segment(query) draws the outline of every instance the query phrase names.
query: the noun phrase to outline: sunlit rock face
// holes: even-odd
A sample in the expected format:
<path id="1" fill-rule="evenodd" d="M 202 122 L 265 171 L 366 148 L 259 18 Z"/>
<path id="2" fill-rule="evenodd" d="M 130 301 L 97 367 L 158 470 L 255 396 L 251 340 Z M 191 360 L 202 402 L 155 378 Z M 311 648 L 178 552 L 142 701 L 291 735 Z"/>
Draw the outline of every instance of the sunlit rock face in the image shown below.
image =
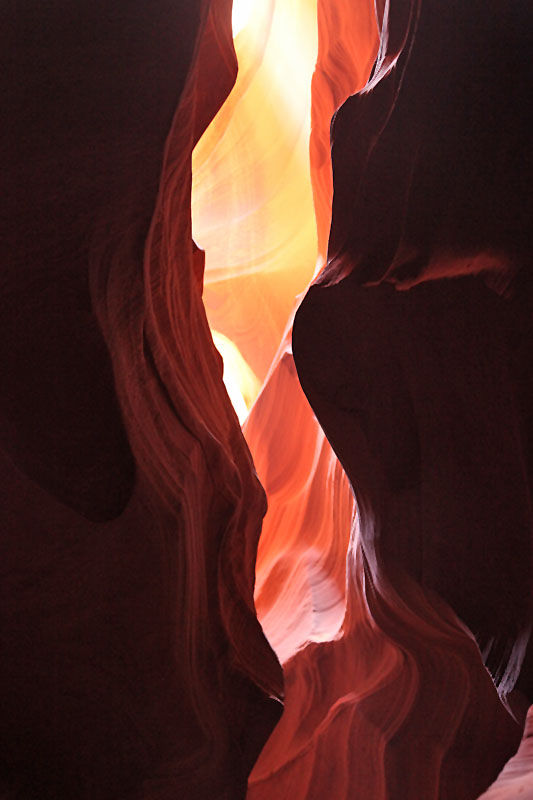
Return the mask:
<path id="1" fill-rule="evenodd" d="M 243 420 L 264 381 L 261 395 L 243 426 L 268 502 L 257 565 L 255 599 L 260 621 L 279 658 L 286 660 L 308 641 L 328 639 L 337 632 L 344 614 L 345 560 L 354 509 L 350 487 L 301 390 L 290 352 L 290 330 L 296 295 L 302 293 L 313 276 L 317 259 L 317 226 L 329 227 L 331 200 L 331 166 L 329 156 L 329 120 L 336 104 L 365 83 L 378 42 L 373 4 L 361 4 L 358 13 L 338 8 L 347 20 L 342 33 L 328 43 L 326 26 L 321 24 L 317 43 L 317 9 L 314 0 L 234 3 L 234 34 L 239 73 L 233 92 L 195 149 L 193 160 L 193 233 L 199 245 L 206 250 L 204 301 L 216 344 L 224 358 L 224 380 Z M 336 59 L 341 47 L 358 62 L 358 72 L 349 74 Z M 309 137 L 316 152 L 312 157 L 325 189 L 309 173 Z M 314 216 L 318 193 L 326 215 Z M 321 113 L 311 112 L 319 101 Z"/>
<path id="2" fill-rule="evenodd" d="M 262 626 L 283 663 L 308 642 L 329 640 L 337 635 L 344 615 L 346 576 L 345 560 L 355 511 L 352 493 L 345 475 L 303 395 L 294 366 L 291 345 L 292 313 L 287 322 L 283 338 L 259 398 L 244 426 L 244 432 L 268 498 L 268 510 L 264 521 L 257 563 L 256 606 Z M 311 82 L 310 170 L 317 231 L 313 244 L 318 267 L 323 263 L 331 213 L 331 161 L 329 155 L 329 126 L 331 117 L 337 106 L 363 85 L 370 71 L 377 47 L 377 30 L 373 3 L 362 2 L 358 4 L 319 3 L 317 9 L 318 40 L 317 59 Z M 291 270 L 289 259 L 284 265 L 284 270 Z"/>
<path id="3" fill-rule="evenodd" d="M 318 6 L 311 0 L 279 0 L 269 3 L 259 1 L 234 5 L 234 31 L 239 73 L 233 92 L 195 150 L 193 161 L 193 229 L 195 238 L 206 251 L 204 304 L 225 362 L 225 382 L 242 415 L 252 371 L 262 392 L 243 428 L 269 502 L 258 555 L 255 599 L 260 621 L 282 661 L 307 642 L 332 637 L 338 630 L 344 614 L 345 560 L 354 511 L 352 491 L 302 393 L 292 362 L 290 331 L 296 295 L 302 293 L 314 274 L 316 262 L 323 263 L 331 212 L 331 165 L 329 155 L 329 121 L 337 105 L 366 82 L 377 49 L 377 29 L 373 3 Z M 322 248 L 317 254 L 317 227 Z"/>
<path id="4" fill-rule="evenodd" d="M 314 202 L 318 233 L 318 266 L 323 266 L 326 254 L 330 228 L 332 196 L 333 192 L 330 146 L 330 129 L 332 116 L 348 97 L 359 91 L 366 83 L 376 58 L 378 43 L 378 31 L 374 3 L 363 0 L 354 3 L 341 0 L 329 3 L 318 1 L 317 12 L 318 36 L 319 45 L 317 62 L 312 81 L 312 128 L 310 142 L 310 163 Z"/>
<path id="5" fill-rule="evenodd" d="M 223 384 L 221 360 L 213 344 L 202 301 L 203 256 L 190 239 L 191 150 L 233 86 L 237 68 L 231 37 L 231 3 L 157 1 L 110 5 L 94 2 L 5 5 L 0 12 L 8 70 L 2 70 L 3 96 L 9 98 L 8 123 L 2 127 L 3 185 L 0 446 L 2 553 L 0 779 L 2 797 L 71 799 L 243 798 L 248 772 L 277 718 L 282 674 L 258 624 L 253 607 L 254 559 L 266 499 Z"/>

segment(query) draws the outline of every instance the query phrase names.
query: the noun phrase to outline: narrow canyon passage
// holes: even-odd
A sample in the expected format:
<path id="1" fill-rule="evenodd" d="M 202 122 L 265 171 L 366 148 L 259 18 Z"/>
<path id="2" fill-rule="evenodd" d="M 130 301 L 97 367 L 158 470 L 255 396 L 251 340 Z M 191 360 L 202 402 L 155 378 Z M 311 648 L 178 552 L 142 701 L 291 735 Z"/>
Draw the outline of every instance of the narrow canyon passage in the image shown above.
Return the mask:
<path id="1" fill-rule="evenodd" d="M 355 521 L 355 506 L 346 476 L 301 394 L 292 357 L 290 313 L 260 394 L 243 428 L 269 502 L 258 550 L 255 603 L 262 626 L 286 669 L 286 712 L 252 774 L 249 797 L 323 797 L 326 790 L 339 796 L 476 797 L 517 747 L 520 729 L 503 709 L 478 653 L 505 695 L 516 680 L 530 623 L 531 535 L 529 460 L 531 306 L 524 291 L 530 246 L 530 194 L 512 164 L 525 168 L 530 157 L 528 71 L 519 10 L 507 11 L 505 33 L 496 33 L 493 15 L 451 9 L 444 20 L 413 3 L 408 12 L 391 8 L 382 31 L 381 85 L 374 66 L 373 89 L 342 108 L 333 128 L 335 199 L 328 264 L 316 284 L 340 284 L 329 316 L 309 300 L 298 365 L 305 392 L 345 466 L 351 464 L 363 483 L 352 480 L 361 518 Z M 307 30 L 309 4 L 276 3 L 259 73 L 246 76 L 253 31 L 239 26 L 235 45 L 248 89 L 230 96 L 231 123 L 200 144 L 202 171 L 209 163 L 209 145 L 215 165 L 201 212 L 230 223 L 228 193 L 237 193 L 234 231 L 214 242 L 213 279 L 216 294 L 210 308 L 209 276 L 204 297 L 209 318 L 257 364 L 262 329 L 272 326 L 274 302 L 268 292 L 257 291 L 258 314 L 248 292 L 276 266 L 276 290 L 281 298 L 286 274 L 295 275 L 291 226 L 308 217 L 308 209 L 291 198 L 308 175 L 303 172 L 264 190 L 276 169 L 279 143 L 288 139 L 295 114 L 276 120 L 263 116 L 265 94 L 282 105 L 293 84 L 267 80 L 272 67 L 292 58 Z M 329 157 L 329 121 L 333 112 L 365 84 L 378 50 L 373 5 L 318 4 L 317 62 L 310 82 L 310 175 L 317 230 L 313 238 L 317 274 L 324 265 L 330 231 L 332 185 Z M 389 65 L 398 57 L 404 86 L 391 108 L 401 118 L 382 154 L 365 163 L 371 125 L 378 127 L 395 91 Z M 383 279 L 408 292 L 354 294 L 343 278 L 364 258 L 357 281 L 373 283 L 364 268 L 392 264 Z M 367 715 L 375 695 L 372 778 L 358 765 L 355 754 L 368 733 Z M 352 593 L 377 592 L 385 606 L 380 612 L 350 597 L 350 571 L 364 570 Z M 276 39 L 276 21 L 298 16 L 299 38 Z M 454 188 L 442 171 L 445 155 L 468 166 Z M 494 755 L 474 770 L 461 748 L 466 736 L 470 749 Z M 408 780 L 400 771 L 424 752 L 429 765 Z M 512 112 L 512 124 L 497 125 L 488 109 L 495 104 Z M 369 613 L 388 645 L 374 632 L 366 643 L 360 629 Z M 453 610 L 459 615 L 444 641 L 436 631 Z M 248 4 L 247 25 L 258 24 L 265 6 Z M 404 79 L 406 39 L 419 45 Z M 412 697 L 394 711 L 387 698 L 391 691 Z M 405 184 L 410 149 L 419 176 Z M 240 269 L 233 255 L 248 244 L 250 256 Z M 470 86 L 454 88 L 453 75 L 470 75 Z M 380 493 L 367 501 L 362 486 L 368 481 Z M 483 203 L 472 197 L 472 186 L 485 184 Z M 339 663 L 353 663 L 352 674 L 338 676 Z M 200 221 L 197 236 L 214 236 L 215 224 L 205 232 Z M 518 687 L 527 689 L 527 658 Z M 221 148 L 227 160 L 227 174 L 221 179 Z M 373 248 L 359 257 L 354 242 Z M 251 186 L 243 190 L 238 178 L 250 175 Z M 439 280 L 424 290 L 414 290 L 417 283 Z M 409 606 L 411 619 L 399 613 L 398 604 Z M 363 195 L 358 184 L 372 167 Z M 483 52 L 483 65 L 473 70 L 477 52 Z M 409 577 L 424 588 L 414 596 Z M 309 369 L 318 388 L 306 388 Z M 285 207 L 284 216 L 272 215 L 271 207 Z M 354 436 L 354 412 L 363 431 Z M 509 92 L 510 73 L 521 75 Z M 328 396 L 326 417 L 318 412 Z M 366 665 L 355 667 L 362 651 Z M 432 657 L 422 654 L 432 641 Z M 412 666 L 397 666 L 407 656 Z"/>
<path id="2" fill-rule="evenodd" d="M 0 432 L 1 637 L 0 796 L 3 800 L 502 800 L 531 797 L 530 717 L 522 738 L 524 716 L 533 698 L 532 575 L 533 364 L 531 10 L 517 0 L 389 0 L 135 0 L 110 6 L 98 0 L 24 0 L 0 8 L 6 119 L 0 135 L 3 156 Z"/>

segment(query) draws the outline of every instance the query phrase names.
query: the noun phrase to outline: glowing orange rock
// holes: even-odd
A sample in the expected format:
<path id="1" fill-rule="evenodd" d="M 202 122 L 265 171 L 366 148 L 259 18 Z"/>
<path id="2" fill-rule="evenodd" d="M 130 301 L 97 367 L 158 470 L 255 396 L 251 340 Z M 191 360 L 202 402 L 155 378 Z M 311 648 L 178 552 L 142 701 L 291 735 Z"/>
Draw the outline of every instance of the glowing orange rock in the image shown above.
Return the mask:
<path id="1" fill-rule="evenodd" d="M 244 432 L 251 449 L 257 470 L 268 497 L 268 510 L 264 520 L 256 571 L 255 604 L 263 629 L 281 661 L 285 662 L 308 642 L 328 640 L 338 632 L 344 615 L 346 570 L 345 559 L 354 512 L 353 497 L 344 473 L 311 412 L 298 382 L 291 351 L 287 348 L 282 353 L 244 426 Z"/>
<path id="2" fill-rule="evenodd" d="M 318 2 L 318 29 L 319 43 L 317 63 L 312 82 L 312 129 L 310 143 L 310 158 L 314 201 L 318 232 L 318 250 L 320 267 L 325 261 L 331 221 L 331 207 L 333 191 L 330 144 L 330 128 L 333 115 L 349 96 L 360 90 L 366 82 L 375 59 L 378 45 L 378 35 L 374 4 L 365 0 L 356 3 L 339 0 L 330 3 Z"/>
<path id="3" fill-rule="evenodd" d="M 292 362 L 286 318 L 296 296 L 312 276 L 317 256 L 316 230 L 309 224 L 313 217 L 306 139 L 310 132 L 305 123 L 311 97 L 299 84 L 311 80 L 312 63 L 300 53 L 314 35 L 310 24 L 313 2 L 285 3 L 280 0 L 274 5 L 256 3 L 245 27 L 237 34 L 236 47 L 242 72 L 231 96 L 195 151 L 193 206 L 198 241 L 210 251 L 214 283 L 207 266 L 205 300 L 211 324 L 235 342 L 261 379 L 271 366 L 261 395 L 243 428 L 269 501 L 257 564 L 256 603 L 262 624 L 283 661 L 308 641 L 330 638 L 339 629 L 344 607 L 345 557 L 353 514 L 353 501 L 344 475 L 302 395 Z M 331 195 L 331 164 L 318 154 L 328 150 L 329 120 L 337 104 L 362 85 L 368 73 L 377 44 L 373 4 L 322 9 L 318 59 L 313 78 L 313 127 L 311 133 L 311 167 L 319 230 L 329 226 Z M 283 88 L 274 79 L 267 90 L 282 104 L 285 96 L 294 98 L 290 116 L 274 122 L 263 119 L 264 85 L 259 78 L 268 79 L 287 55 L 282 24 L 294 28 L 300 62 L 295 82 L 289 80 Z M 279 142 L 291 144 L 301 166 L 299 172 L 278 172 L 287 163 Z M 296 243 L 290 229 L 295 223 L 308 236 L 304 258 L 293 251 Z M 273 176 L 278 182 L 273 190 L 277 211 L 265 201 L 263 190 Z M 331 15 L 333 22 L 343 16 L 342 34 L 331 40 L 327 23 Z M 234 249 L 229 247 L 229 237 L 220 237 L 220 219 L 230 228 Z M 296 145 L 291 133 L 298 119 L 304 136 Z M 245 192 L 239 179 L 249 171 L 254 184 Z M 240 242 L 247 246 L 242 264 L 229 260 L 239 253 Z M 259 73 L 257 63 L 264 50 L 271 54 Z M 299 185 L 308 201 L 303 205 L 294 194 Z M 256 139 L 266 134 L 270 142 L 257 148 Z M 337 55 L 341 52 L 355 71 L 349 71 Z M 284 328 L 283 341 L 273 361 L 274 349 Z M 245 141 L 235 137 L 240 130 L 249 133 Z M 263 38 L 258 38 L 259 24 L 267 27 Z M 302 276 L 293 266 L 300 262 L 305 269 Z M 229 190 L 241 201 L 239 209 Z M 263 249 L 271 256 L 261 261 Z"/>

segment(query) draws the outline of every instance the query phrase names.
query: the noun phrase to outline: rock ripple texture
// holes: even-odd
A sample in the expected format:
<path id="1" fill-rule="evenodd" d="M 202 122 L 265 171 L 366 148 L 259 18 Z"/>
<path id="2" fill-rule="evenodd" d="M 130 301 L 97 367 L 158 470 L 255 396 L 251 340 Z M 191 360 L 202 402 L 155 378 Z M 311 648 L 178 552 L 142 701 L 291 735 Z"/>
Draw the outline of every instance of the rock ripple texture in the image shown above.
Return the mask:
<path id="1" fill-rule="evenodd" d="M 213 344 L 202 301 L 203 255 L 190 239 L 191 150 L 234 84 L 237 67 L 231 38 L 231 3 L 166 1 L 118 3 L 53 1 L 49 3 L 6 3 L 0 12 L 4 66 L 0 79 L 9 109 L 0 135 L 4 168 L 2 225 L 0 445 L 2 555 L 0 777 L 3 797 L 75 800 L 134 799 L 234 800 L 245 795 L 248 772 L 279 715 L 282 686 L 280 667 L 257 622 L 253 603 L 254 561 L 266 500 L 223 384 L 221 360 Z"/>

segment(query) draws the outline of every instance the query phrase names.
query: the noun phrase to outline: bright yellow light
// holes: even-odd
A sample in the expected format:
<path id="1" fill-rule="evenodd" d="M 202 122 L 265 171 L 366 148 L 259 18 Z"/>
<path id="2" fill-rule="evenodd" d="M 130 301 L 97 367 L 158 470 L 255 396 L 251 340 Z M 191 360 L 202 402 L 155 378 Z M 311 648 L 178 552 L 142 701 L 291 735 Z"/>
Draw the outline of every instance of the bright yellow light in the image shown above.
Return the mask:
<path id="1" fill-rule="evenodd" d="M 233 0 L 232 23 L 233 35 L 235 38 L 241 30 L 246 27 L 251 15 L 253 3 L 253 0 Z"/>
<path id="2" fill-rule="evenodd" d="M 281 340 L 296 298 L 312 279 L 316 261 L 317 237 L 309 166 L 310 86 L 317 55 L 316 0 L 234 0 L 233 23 L 239 70 L 234 90 L 196 147 L 193 156 L 192 220 L 193 238 L 205 252 L 204 301 L 210 328 L 224 332 L 246 355 L 246 360 L 261 382 L 265 377 Z"/>
<path id="3" fill-rule="evenodd" d="M 235 343 L 222 334 L 216 331 L 212 331 L 213 341 L 223 360 L 224 366 L 223 380 L 230 399 L 234 407 L 241 424 L 243 423 L 260 389 L 260 382 L 243 357 Z"/>

